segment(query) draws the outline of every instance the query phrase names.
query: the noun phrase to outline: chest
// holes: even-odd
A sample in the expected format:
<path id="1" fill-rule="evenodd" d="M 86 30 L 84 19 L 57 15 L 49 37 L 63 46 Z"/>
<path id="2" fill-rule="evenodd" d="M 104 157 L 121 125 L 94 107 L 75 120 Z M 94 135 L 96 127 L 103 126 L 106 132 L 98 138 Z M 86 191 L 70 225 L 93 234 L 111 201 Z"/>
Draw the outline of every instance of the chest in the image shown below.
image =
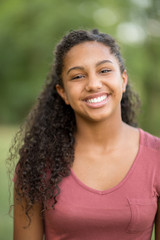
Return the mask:
<path id="1" fill-rule="evenodd" d="M 119 152 L 112 154 L 105 154 L 99 155 L 82 153 L 75 156 L 75 159 L 72 168 L 73 171 L 79 180 L 86 185 L 94 189 L 102 191 L 112 188 L 120 183 L 126 176 L 129 172 L 136 158 L 138 152 L 138 148 L 133 150 L 130 152 L 126 151 L 120 154 Z"/>

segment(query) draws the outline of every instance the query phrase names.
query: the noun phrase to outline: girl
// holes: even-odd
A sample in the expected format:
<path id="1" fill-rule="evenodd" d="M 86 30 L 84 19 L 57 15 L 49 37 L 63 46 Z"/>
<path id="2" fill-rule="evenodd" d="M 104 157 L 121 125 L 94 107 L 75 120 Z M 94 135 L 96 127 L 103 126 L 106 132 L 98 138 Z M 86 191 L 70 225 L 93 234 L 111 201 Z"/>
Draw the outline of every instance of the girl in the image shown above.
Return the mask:
<path id="1" fill-rule="evenodd" d="M 96 30 L 90 31 L 79 30 L 71 32 L 63 38 L 56 48 L 54 65 L 43 91 L 38 99 L 37 103 L 31 112 L 21 133 L 22 138 L 16 141 L 23 143 L 19 148 L 19 159 L 14 180 L 14 240 L 40 240 L 44 238 L 48 240 L 117 240 L 121 239 L 126 240 L 150 240 L 154 221 L 156 225 L 156 240 L 160 240 L 160 211 L 158 207 L 160 203 L 160 140 L 146 132 L 136 127 L 136 113 L 139 102 L 137 97 L 132 91 L 127 80 L 127 73 L 118 46 L 113 38 L 107 34 L 100 33 Z M 14 158 L 14 153 L 10 158 Z"/>

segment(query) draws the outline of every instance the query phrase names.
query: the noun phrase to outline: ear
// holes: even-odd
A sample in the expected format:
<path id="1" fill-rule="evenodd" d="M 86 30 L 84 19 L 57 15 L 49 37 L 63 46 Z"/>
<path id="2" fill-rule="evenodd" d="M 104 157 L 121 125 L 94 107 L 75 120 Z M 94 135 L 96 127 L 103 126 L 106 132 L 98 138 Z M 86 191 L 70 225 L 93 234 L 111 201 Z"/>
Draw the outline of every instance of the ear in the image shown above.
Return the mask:
<path id="1" fill-rule="evenodd" d="M 69 102 L 65 91 L 63 87 L 62 87 L 58 84 L 57 83 L 56 88 L 57 92 L 61 97 L 68 106 L 69 104 Z"/>
<path id="2" fill-rule="evenodd" d="M 126 89 L 128 79 L 127 75 L 127 71 L 125 69 L 122 75 L 122 92 L 124 93 Z"/>

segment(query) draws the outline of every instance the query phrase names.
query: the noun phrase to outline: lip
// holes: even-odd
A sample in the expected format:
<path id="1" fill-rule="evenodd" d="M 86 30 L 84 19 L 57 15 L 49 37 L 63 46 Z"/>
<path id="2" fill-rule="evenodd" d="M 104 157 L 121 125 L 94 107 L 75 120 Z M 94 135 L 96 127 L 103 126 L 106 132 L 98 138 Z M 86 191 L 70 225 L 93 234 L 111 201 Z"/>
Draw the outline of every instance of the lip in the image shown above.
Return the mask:
<path id="1" fill-rule="evenodd" d="M 107 104 L 110 99 L 111 94 L 106 93 L 102 93 L 100 94 L 95 94 L 91 95 L 86 98 L 85 99 L 84 101 L 86 105 L 90 108 L 96 109 L 94 108 L 100 108 Z M 92 102 L 86 101 L 90 99 L 99 97 L 103 96 L 105 95 L 107 96 L 103 101 L 99 102 Z"/>
<path id="2" fill-rule="evenodd" d="M 105 92 L 102 92 L 98 93 L 92 94 L 84 98 L 83 101 L 86 101 L 93 98 L 97 98 L 102 96 L 107 95 L 107 98 L 110 94 Z"/>

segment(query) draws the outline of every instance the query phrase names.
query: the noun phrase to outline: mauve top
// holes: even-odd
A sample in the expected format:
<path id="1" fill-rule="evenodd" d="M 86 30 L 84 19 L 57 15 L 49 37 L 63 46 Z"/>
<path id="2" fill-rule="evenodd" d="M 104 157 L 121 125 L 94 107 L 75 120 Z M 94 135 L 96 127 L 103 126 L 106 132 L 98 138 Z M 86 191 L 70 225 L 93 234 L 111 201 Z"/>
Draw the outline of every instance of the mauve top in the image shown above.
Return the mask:
<path id="1" fill-rule="evenodd" d="M 154 220 L 157 209 L 157 199 L 159 202 L 160 190 L 160 139 L 151 135 L 143 130 L 139 129 L 140 133 L 140 143 L 138 153 L 130 169 L 127 174 L 121 182 L 113 188 L 103 191 L 96 190 L 87 186 L 77 178 L 72 169 L 71 170 L 71 174 L 63 179 L 59 185 L 61 191 L 57 198 L 57 202 L 55 205 L 55 209 L 46 210 L 45 215 L 45 240 L 120 240 L 150 240 L 151 238 Z"/>

